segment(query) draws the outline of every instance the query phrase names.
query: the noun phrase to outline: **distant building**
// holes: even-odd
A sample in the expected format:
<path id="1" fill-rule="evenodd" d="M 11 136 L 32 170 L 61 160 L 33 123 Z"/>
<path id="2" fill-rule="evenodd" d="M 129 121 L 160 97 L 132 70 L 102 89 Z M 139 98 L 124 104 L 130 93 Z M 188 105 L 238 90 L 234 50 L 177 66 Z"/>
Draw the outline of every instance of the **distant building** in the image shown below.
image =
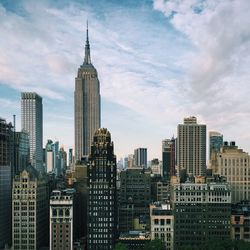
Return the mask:
<path id="1" fill-rule="evenodd" d="M 0 118 L 0 249 L 4 247 L 5 243 L 10 245 L 11 241 L 11 188 L 12 176 L 14 172 L 14 155 L 13 151 L 14 147 L 13 140 L 13 127 L 11 123 L 7 123 L 4 119 Z"/>
<path id="2" fill-rule="evenodd" d="M 157 159 L 153 159 L 151 162 L 150 166 L 152 174 L 158 176 L 162 176 L 162 162 L 161 162 Z"/>
<path id="3" fill-rule="evenodd" d="M 223 145 L 223 135 L 217 132 L 211 131 L 209 133 L 209 166 L 208 171 L 212 171 L 212 165 L 213 167 L 217 164 L 218 160 L 217 158 L 221 148 Z"/>
<path id="4" fill-rule="evenodd" d="M 87 32 L 85 48 L 85 56 L 83 64 L 79 67 L 77 75 L 75 79 L 75 90 L 74 94 L 75 108 L 74 106 L 75 114 L 75 160 L 78 161 L 83 157 L 85 157 L 89 155 L 91 151 L 91 145 L 94 134 L 97 129 L 100 128 L 101 122 L 101 116 L 100 89 L 97 71 L 91 62 L 90 55 L 90 47 L 88 33 L 88 27 Z"/>
<path id="5" fill-rule="evenodd" d="M 175 170 L 175 162 L 176 164 L 175 157 L 175 138 L 171 138 L 173 139 L 166 139 L 162 141 L 162 164 L 163 172 L 162 174 L 163 178 L 167 180 L 167 179 L 170 180 L 171 176 L 175 175 L 176 171 Z"/>
<path id="6" fill-rule="evenodd" d="M 59 174 L 62 174 L 66 171 L 67 167 L 67 154 L 65 150 L 64 152 L 64 147 L 61 147 L 59 151 L 60 167 L 61 173 Z"/>
<path id="7" fill-rule="evenodd" d="M 120 180 L 119 203 L 119 228 L 120 232 L 126 233 L 134 230 L 145 229 L 146 225 L 149 225 L 149 205 L 151 201 L 151 181 L 150 176 L 151 172 L 141 168 L 126 169 L 128 170 L 120 172 Z"/>
<path id="8" fill-rule="evenodd" d="M 128 168 L 131 168 L 135 166 L 135 162 L 134 155 L 133 154 L 129 154 L 128 157 Z"/>
<path id="9" fill-rule="evenodd" d="M 124 157 L 124 161 L 123 166 L 124 164 L 124 169 L 127 169 L 128 167 L 128 157 Z"/>
<path id="10" fill-rule="evenodd" d="M 52 146 L 54 156 L 53 160 L 54 158 L 54 173 L 55 173 L 57 177 L 61 175 L 61 169 L 59 149 L 59 142 L 57 141 L 55 141 Z"/>
<path id="11" fill-rule="evenodd" d="M 54 171 L 54 158 L 53 145 L 53 141 L 49 139 L 48 141 L 47 139 L 47 142 L 45 150 L 45 158 L 46 172 L 49 173 Z"/>
<path id="12" fill-rule="evenodd" d="M 126 233 L 121 233 L 119 238 L 119 242 L 123 244 L 130 250 L 140 250 L 144 249 L 145 245 L 150 242 L 151 238 L 150 239 L 150 234 L 143 231 L 130 231 Z"/>
<path id="13" fill-rule="evenodd" d="M 173 211 L 171 208 L 170 204 L 159 203 L 155 203 L 150 205 L 150 214 L 151 236 L 151 240 L 158 239 L 159 239 L 165 243 L 166 250 L 173 250 L 174 248 L 174 218 Z"/>
<path id="14" fill-rule="evenodd" d="M 73 150 L 71 147 L 69 150 L 68 157 L 69 163 L 68 161 L 69 167 L 70 168 L 73 163 Z"/>
<path id="15" fill-rule="evenodd" d="M 102 250 L 113 249 L 117 235 L 117 211 L 116 188 L 116 158 L 114 154 L 114 149 L 113 142 L 111 142 L 111 134 L 107 129 L 101 128 L 95 132 L 91 149 L 91 153 L 89 157 L 87 172 L 88 174 L 88 192 L 89 196 L 88 203 L 88 234 L 87 245 L 89 250 Z"/>
<path id="16" fill-rule="evenodd" d="M 180 176 L 183 170 L 187 175 L 199 176 L 205 175 L 206 171 L 206 125 L 201 124 L 197 124 L 197 120 L 196 117 L 189 117 L 184 119 L 184 124 L 178 124 L 178 135 L 177 158 L 178 172 Z"/>
<path id="17" fill-rule="evenodd" d="M 243 200 L 250 200 L 250 178 L 249 180 L 250 172 L 250 158 L 249 154 L 240 149 L 236 146 L 235 142 L 224 142 L 224 144 L 220 151 L 216 155 L 216 160 L 212 166 L 211 166 L 214 174 L 218 174 L 227 177 L 227 182 L 231 185 L 232 191 L 232 203 L 237 203 Z"/>
<path id="18" fill-rule="evenodd" d="M 229 183 L 219 182 L 215 182 L 205 183 L 205 178 L 196 178 L 196 182 L 177 183 L 172 186 L 171 201 L 172 201 L 175 220 L 174 235 L 175 244 L 174 249 L 180 248 L 184 246 L 191 246 L 201 247 L 208 242 L 212 240 L 230 240 L 230 227 L 231 205 L 231 189 Z"/>
<path id="19" fill-rule="evenodd" d="M 212 158 L 212 154 L 218 153 L 220 150 L 220 149 L 223 145 L 223 135 L 221 133 L 213 131 L 210 131 L 209 134 L 209 159 L 211 162 Z"/>
<path id="20" fill-rule="evenodd" d="M 69 250 L 73 250 L 73 215 L 74 217 L 73 210 L 73 204 L 75 189 L 67 189 L 62 191 L 56 190 L 52 192 L 50 199 L 50 250 L 62 250 L 60 249 Z"/>
<path id="21" fill-rule="evenodd" d="M 242 240 L 250 242 L 250 201 L 242 201 L 239 203 L 235 204 L 232 206 L 231 219 L 231 239 L 234 240 Z"/>
<path id="22" fill-rule="evenodd" d="M 47 246 L 47 237 L 46 233 L 48 232 L 48 198 L 46 194 L 46 184 L 45 180 L 41 177 L 36 169 L 32 166 L 28 166 L 18 174 L 15 177 L 13 182 L 12 197 L 12 246 L 14 250 L 31 249 L 38 250 L 42 246 Z"/>
<path id="23" fill-rule="evenodd" d="M 135 163 L 134 161 L 135 166 L 139 167 L 143 167 L 146 168 L 147 166 L 147 148 L 138 148 L 134 150 L 134 157 Z"/>
<path id="24" fill-rule="evenodd" d="M 16 154 L 15 158 L 16 164 L 15 162 L 16 171 L 15 169 L 15 174 L 19 172 L 19 171 L 23 169 L 29 164 L 30 158 L 29 154 L 30 150 L 29 145 L 29 135 L 27 132 L 23 131 L 19 132 L 15 132 L 15 147 L 16 145 L 15 154 Z"/>
<path id="25" fill-rule="evenodd" d="M 33 166 L 39 171 L 44 171 L 43 166 L 43 109 L 42 98 L 38 94 L 31 92 L 22 92 L 21 95 L 21 126 L 22 130 L 28 132 L 29 134 L 30 157 L 30 161 Z"/>

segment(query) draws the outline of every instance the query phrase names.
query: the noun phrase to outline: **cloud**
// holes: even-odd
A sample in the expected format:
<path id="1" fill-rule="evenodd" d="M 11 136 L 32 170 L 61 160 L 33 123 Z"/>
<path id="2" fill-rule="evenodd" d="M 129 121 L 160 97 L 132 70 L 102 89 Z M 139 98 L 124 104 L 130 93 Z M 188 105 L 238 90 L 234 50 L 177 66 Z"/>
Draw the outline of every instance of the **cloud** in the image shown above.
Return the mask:
<path id="1" fill-rule="evenodd" d="M 248 28 L 250 25 L 249 13 L 250 9 L 250 2 L 246 0 L 240 1 L 231 0 L 223 1 L 208 0 L 210 1 L 196 0 L 174 1 L 154 0 L 154 8 L 164 13 L 174 28 L 186 36 L 191 41 L 197 52 L 190 59 L 190 65 L 187 69 L 187 74 L 190 87 L 188 94 L 192 97 L 192 101 L 196 103 L 196 111 L 208 117 L 206 119 L 218 124 L 218 117 L 225 116 L 221 120 L 220 126 L 226 124 L 228 117 L 235 116 L 234 122 L 237 119 L 235 113 L 250 115 L 248 96 L 250 92 L 249 87 L 250 45 L 250 31 Z"/>
<path id="2" fill-rule="evenodd" d="M 97 69 L 100 81 L 102 101 L 112 103 L 104 113 L 112 114 L 117 106 L 120 112 L 116 110 L 114 120 L 119 121 L 120 127 L 103 117 L 104 123 L 114 127 L 109 128 L 120 136 L 117 140 L 121 145 L 124 140 L 132 142 L 122 152 L 133 152 L 133 146 L 140 142 L 149 146 L 153 156 L 159 155 L 159 149 L 152 144 L 160 143 L 161 139 L 175 133 L 177 124 L 181 122 L 184 116 L 197 115 L 200 121 L 208 124 L 214 129 L 225 129 L 225 133 L 231 134 L 233 126 L 241 126 L 245 132 L 246 124 L 238 120 L 248 120 L 250 102 L 248 97 L 250 90 L 248 86 L 250 78 L 248 71 L 250 65 L 249 42 L 249 1 L 184 0 L 174 1 L 155 0 L 152 7 L 149 3 L 131 5 L 105 1 L 101 5 L 93 1 L 80 3 L 73 1 L 56 2 L 52 1 L 20 1 L 18 8 L 9 8 L 0 4 L 0 33 L 6 36 L 0 42 L 0 83 L 20 91 L 35 91 L 44 97 L 45 116 L 49 121 L 46 137 L 60 136 L 59 131 L 55 129 L 59 121 L 67 122 L 67 129 L 62 136 L 68 141 L 68 145 L 73 145 L 73 139 L 69 136 L 73 130 L 73 103 L 74 81 L 79 66 L 83 60 L 85 37 L 85 22 L 88 16 L 92 63 Z M 119 131 L 126 129 L 128 121 L 132 132 L 124 138 Z M 134 132 L 142 127 L 146 136 L 140 136 Z M 128 120 L 129 115 L 125 111 L 138 118 Z M 166 17 L 160 16 L 158 11 L 162 12 Z M 238 131 L 234 136 L 242 137 Z"/>

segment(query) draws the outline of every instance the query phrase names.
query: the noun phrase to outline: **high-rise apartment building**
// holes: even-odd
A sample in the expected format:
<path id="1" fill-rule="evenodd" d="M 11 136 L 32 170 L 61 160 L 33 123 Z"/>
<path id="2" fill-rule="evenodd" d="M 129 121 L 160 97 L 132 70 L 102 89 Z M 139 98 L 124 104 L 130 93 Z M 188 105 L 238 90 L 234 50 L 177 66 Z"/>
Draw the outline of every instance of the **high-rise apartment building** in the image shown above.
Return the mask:
<path id="1" fill-rule="evenodd" d="M 235 144 L 235 142 L 224 142 L 224 146 L 221 149 L 216 155 L 216 162 L 211 166 L 214 174 L 218 174 L 227 178 L 227 182 L 231 185 L 232 193 L 232 203 L 236 203 L 245 200 L 250 200 L 250 182 L 249 178 L 250 174 L 250 158 L 249 154 L 238 148 Z"/>
<path id="2" fill-rule="evenodd" d="M 29 135 L 30 155 L 30 162 L 38 171 L 42 172 L 44 171 L 43 166 L 43 111 L 42 98 L 38 94 L 31 92 L 22 92 L 21 95 L 21 124 L 22 130 L 26 131 Z"/>
<path id="3" fill-rule="evenodd" d="M 178 137 L 177 142 L 178 140 L 177 153 L 177 161 L 178 171 L 180 175 L 183 170 L 188 175 L 198 176 L 205 175 L 206 169 L 206 125 L 201 124 L 197 124 L 197 120 L 196 117 L 189 117 L 184 119 L 184 124 L 178 124 Z"/>
<path id="4" fill-rule="evenodd" d="M 83 157 L 88 156 L 90 153 L 91 145 L 94 134 L 97 129 L 100 128 L 101 119 L 100 110 L 100 91 L 99 82 L 98 78 L 97 71 L 91 62 L 90 55 L 90 48 L 88 34 L 88 27 L 87 29 L 87 36 L 85 48 L 85 57 L 83 63 L 78 70 L 77 78 L 76 76 L 75 81 L 75 91 L 74 95 L 75 107 L 75 160 L 78 161 Z"/>
<path id="5" fill-rule="evenodd" d="M 73 250 L 73 220 L 74 212 L 73 214 L 74 197 L 75 189 L 67 189 L 62 191 L 56 190 L 52 192 L 50 199 L 50 250 Z"/>
<path id="6" fill-rule="evenodd" d="M 171 176 L 175 175 L 175 138 L 171 138 L 173 139 L 166 139 L 162 141 L 162 160 L 163 178 L 166 179 L 170 179 Z"/>
<path id="7" fill-rule="evenodd" d="M 32 166 L 28 166 L 18 174 L 15 177 L 13 182 L 12 195 L 12 245 L 13 249 L 18 250 L 25 249 L 29 250 L 31 249 L 38 250 L 41 246 L 45 246 L 49 243 L 45 241 L 47 241 L 48 224 L 48 200 L 46 190 L 46 183 L 44 179 L 40 176 L 38 171 Z"/>
<path id="8" fill-rule="evenodd" d="M 102 127 L 95 132 L 91 149 L 91 153 L 89 157 L 87 173 L 88 173 L 88 189 L 89 193 L 88 206 L 88 235 L 87 244 L 89 250 L 101 250 L 114 249 L 115 241 L 117 234 L 117 213 L 116 190 L 116 157 L 114 154 L 113 142 L 111 142 L 111 136 L 109 131 Z"/>
<path id="9" fill-rule="evenodd" d="M 0 249 L 4 248 L 5 243 L 10 245 L 11 241 L 11 187 L 12 177 L 14 170 L 14 155 L 13 150 L 14 146 L 13 141 L 13 127 L 11 123 L 7 123 L 4 119 L 0 118 Z"/>
<path id="10" fill-rule="evenodd" d="M 134 150 L 134 154 L 135 166 L 139 167 L 143 167 L 146 168 L 147 166 L 147 148 L 138 148 Z"/>

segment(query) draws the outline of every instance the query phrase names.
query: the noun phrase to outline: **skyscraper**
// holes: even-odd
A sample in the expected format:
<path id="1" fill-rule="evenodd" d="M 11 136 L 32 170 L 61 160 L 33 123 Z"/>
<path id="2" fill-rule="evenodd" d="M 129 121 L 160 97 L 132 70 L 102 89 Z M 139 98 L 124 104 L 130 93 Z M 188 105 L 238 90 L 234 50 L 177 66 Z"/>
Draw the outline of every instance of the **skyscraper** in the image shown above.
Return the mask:
<path id="1" fill-rule="evenodd" d="M 83 63 L 78 70 L 77 78 L 76 76 L 75 81 L 75 91 L 74 95 L 75 101 L 75 161 L 81 160 L 81 158 L 90 154 L 90 150 L 93 137 L 94 133 L 100 126 L 100 90 L 98 77 L 97 72 L 94 66 L 92 65 L 90 57 L 90 48 L 88 34 L 88 27 L 87 32 L 85 50 L 85 57 Z"/>
<path id="2" fill-rule="evenodd" d="M 30 155 L 30 161 L 33 166 L 39 171 L 44 171 L 43 166 L 43 111 L 42 98 L 38 94 L 31 92 L 22 92 L 21 95 L 21 126 L 23 130 L 29 133 Z"/>
<path id="3" fill-rule="evenodd" d="M 106 128 L 100 128 L 95 133 L 93 143 L 91 147 L 91 152 L 87 168 L 88 180 L 89 201 L 88 204 L 88 237 L 87 242 L 89 250 L 102 250 L 113 249 L 117 233 L 117 215 L 116 192 L 116 156 L 114 155 L 113 144 L 110 133 Z"/>
<path id="4" fill-rule="evenodd" d="M 196 117 L 189 117 L 184 119 L 184 124 L 178 124 L 178 144 L 177 151 L 178 149 L 177 155 L 178 163 L 177 161 L 179 175 L 181 171 L 185 170 L 188 175 L 195 175 L 193 176 L 205 175 L 206 167 L 206 125 L 201 124 L 197 124 L 197 120 Z"/>
<path id="5" fill-rule="evenodd" d="M 4 244 L 11 244 L 11 181 L 14 170 L 13 166 L 14 160 L 14 156 L 13 147 L 14 149 L 13 140 L 13 128 L 11 123 L 7 123 L 4 119 L 0 118 L 0 249 L 4 248 Z"/>
<path id="6" fill-rule="evenodd" d="M 162 159 L 163 177 L 165 179 L 171 179 L 169 178 L 173 175 L 175 175 L 175 139 L 173 138 L 171 139 L 166 139 L 162 141 Z"/>
<path id="7" fill-rule="evenodd" d="M 147 165 L 147 148 L 138 148 L 134 150 L 134 156 L 135 162 L 135 166 L 141 167 L 145 167 L 146 169 Z"/>

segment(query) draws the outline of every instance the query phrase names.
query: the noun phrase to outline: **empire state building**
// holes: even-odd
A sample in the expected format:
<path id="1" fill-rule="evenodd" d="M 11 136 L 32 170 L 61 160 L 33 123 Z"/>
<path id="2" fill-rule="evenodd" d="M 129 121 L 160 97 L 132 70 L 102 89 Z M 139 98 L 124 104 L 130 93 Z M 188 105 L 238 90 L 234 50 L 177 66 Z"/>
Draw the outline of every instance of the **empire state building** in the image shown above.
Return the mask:
<path id="1" fill-rule="evenodd" d="M 79 67 L 77 76 L 75 79 L 75 90 L 74 94 L 75 116 L 75 160 L 81 160 L 81 158 L 89 155 L 90 153 L 91 145 L 95 131 L 99 128 L 101 124 L 100 119 L 101 118 L 100 111 L 100 89 L 97 71 L 91 62 L 90 53 L 90 47 L 88 33 L 88 26 L 87 28 L 86 37 L 85 52 L 85 56 L 83 64 Z"/>

